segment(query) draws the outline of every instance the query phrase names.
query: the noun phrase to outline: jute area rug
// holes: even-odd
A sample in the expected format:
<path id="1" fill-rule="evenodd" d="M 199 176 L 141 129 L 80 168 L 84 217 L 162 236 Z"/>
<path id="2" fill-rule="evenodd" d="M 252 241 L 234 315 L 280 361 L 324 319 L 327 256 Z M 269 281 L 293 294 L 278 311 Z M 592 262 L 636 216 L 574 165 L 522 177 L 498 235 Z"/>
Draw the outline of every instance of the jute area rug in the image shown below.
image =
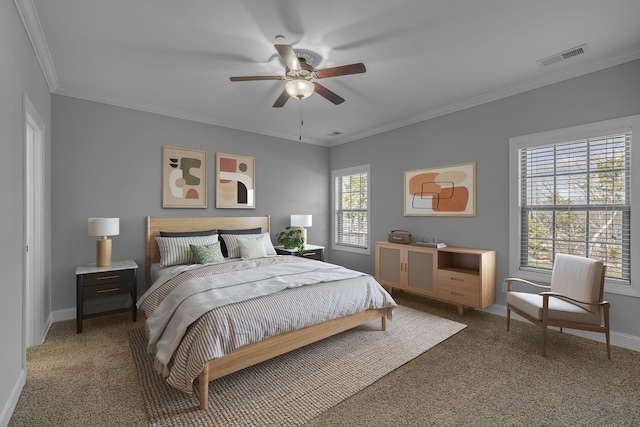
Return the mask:
<path id="1" fill-rule="evenodd" d="M 205 411 L 198 409 L 197 379 L 194 385 L 194 393 L 190 395 L 172 388 L 152 368 L 152 356 L 146 353 L 146 339 L 142 327 L 129 331 L 129 339 L 149 418 L 153 426 L 290 426 L 301 425 L 345 399 L 360 391 L 382 377 L 465 328 L 466 325 L 399 305 L 393 312 L 393 320 L 388 322 L 386 332 L 381 331 L 381 322 L 377 320 L 227 376 L 214 380 L 209 386 L 209 408 Z"/>

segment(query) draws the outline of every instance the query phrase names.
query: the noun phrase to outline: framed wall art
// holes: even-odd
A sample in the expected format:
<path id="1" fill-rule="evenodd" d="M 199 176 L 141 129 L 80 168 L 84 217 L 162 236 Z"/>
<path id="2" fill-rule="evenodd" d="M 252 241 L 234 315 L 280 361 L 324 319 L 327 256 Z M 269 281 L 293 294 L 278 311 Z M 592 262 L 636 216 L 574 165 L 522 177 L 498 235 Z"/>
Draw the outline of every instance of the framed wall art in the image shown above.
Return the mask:
<path id="1" fill-rule="evenodd" d="M 207 151 L 168 146 L 163 146 L 162 165 L 162 208 L 207 208 Z"/>
<path id="2" fill-rule="evenodd" d="M 216 153 L 216 208 L 255 208 L 255 186 L 256 182 L 255 177 L 255 158 L 253 157 L 222 153 Z"/>
<path id="3" fill-rule="evenodd" d="M 408 171 L 404 171 L 404 216 L 476 216 L 475 162 L 462 164 Z"/>

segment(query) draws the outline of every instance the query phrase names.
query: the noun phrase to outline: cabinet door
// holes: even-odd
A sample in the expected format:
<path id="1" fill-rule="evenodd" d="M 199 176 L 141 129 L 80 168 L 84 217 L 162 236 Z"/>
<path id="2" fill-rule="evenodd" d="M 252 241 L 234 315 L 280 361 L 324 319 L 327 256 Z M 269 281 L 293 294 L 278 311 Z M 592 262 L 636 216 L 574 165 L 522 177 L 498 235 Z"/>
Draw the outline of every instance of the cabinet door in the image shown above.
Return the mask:
<path id="1" fill-rule="evenodd" d="M 380 284 L 388 286 L 401 287 L 401 264 L 402 260 L 401 255 L 401 251 L 399 248 L 380 245 L 376 245 L 376 278 Z"/>
<path id="2" fill-rule="evenodd" d="M 407 282 L 408 288 L 422 294 L 435 296 L 437 291 L 436 287 L 437 281 L 437 250 L 424 250 L 426 249 L 414 250 L 408 247 L 407 252 Z"/>

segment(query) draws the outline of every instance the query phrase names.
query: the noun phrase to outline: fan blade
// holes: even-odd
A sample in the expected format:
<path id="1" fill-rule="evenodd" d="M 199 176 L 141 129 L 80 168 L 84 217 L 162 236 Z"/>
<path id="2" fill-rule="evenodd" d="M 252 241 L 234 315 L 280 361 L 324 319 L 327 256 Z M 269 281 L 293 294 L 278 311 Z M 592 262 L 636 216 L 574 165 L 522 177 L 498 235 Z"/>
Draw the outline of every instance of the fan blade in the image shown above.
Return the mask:
<path id="1" fill-rule="evenodd" d="M 285 88 L 281 94 L 274 104 L 273 107 L 277 108 L 282 107 L 284 106 L 287 101 L 290 97 Z"/>
<path id="2" fill-rule="evenodd" d="M 352 74 L 363 73 L 367 71 L 363 63 L 356 63 L 353 64 L 324 69 L 315 71 L 316 78 L 320 79 L 325 78 Z"/>
<path id="3" fill-rule="evenodd" d="M 336 105 L 343 103 L 346 100 L 341 97 L 325 87 L 319 84 L 314 82 L 315 92 L 322 96 Z"/>
<path id="4" fill-rule="evenodd" d="M 280 44 L 274 44 L 276 49 L 281 56 L 288 68 L 293 71 L 297 71 L 301 70 L 300 64 L 296 54 L 292 47 L 290 45 Z"/>
<path id="5" fill-rule="evenodd" d="M 238 76 L 234 77 L 229 77 L 232 82 L 246 81 L 267 80 L 281 80 L 285 78 L 281 76 Z"/>

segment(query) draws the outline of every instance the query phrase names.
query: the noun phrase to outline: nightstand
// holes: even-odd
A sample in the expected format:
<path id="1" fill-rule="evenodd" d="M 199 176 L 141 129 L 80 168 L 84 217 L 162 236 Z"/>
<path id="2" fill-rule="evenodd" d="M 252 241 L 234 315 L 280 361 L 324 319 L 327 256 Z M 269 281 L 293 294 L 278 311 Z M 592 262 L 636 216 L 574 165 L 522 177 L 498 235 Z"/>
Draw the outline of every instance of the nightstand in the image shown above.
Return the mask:
<path id="1" fill-rule="evenodd" d="M 284 246 L 275 246 L 276 253 L 280 255 L 293 255 L 321 261 L 324 261 L 324 246 L 322 246 L 307 244 L 304 251 L 300 253 L 297 248 L 285 249 Z"/>
<path id="2" fill-rule="evenodd" d="M 76 268 L 77 302 L 77 333 L 81 333 L 83 328 L 83 320 L 87 318 L 127 311 L 132 310 L 132 318 L 134 322 L 137 320 L 137 272 L 138 266 L 136 262 L 132 260 L 125 260 L 123 261 L 114 261 L 111 266 L 105 267 L 98 267 L 94 264 L 79 266 Z M 98 299 L 123 294 L 129 294 L 132 300 L 131 308 L 123 308 L 112 310 L 95 312 L 88 314 L 84 314 L 84 305 L 85 301 Z"/>

